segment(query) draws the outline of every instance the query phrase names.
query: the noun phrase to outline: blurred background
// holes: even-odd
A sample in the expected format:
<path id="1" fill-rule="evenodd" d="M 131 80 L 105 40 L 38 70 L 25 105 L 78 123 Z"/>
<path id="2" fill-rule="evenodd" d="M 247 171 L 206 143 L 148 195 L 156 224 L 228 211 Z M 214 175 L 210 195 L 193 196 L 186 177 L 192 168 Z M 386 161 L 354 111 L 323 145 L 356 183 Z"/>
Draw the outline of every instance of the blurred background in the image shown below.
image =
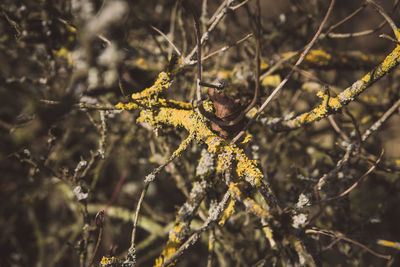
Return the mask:
<path id="1" fill-rule="evenodd" d="M 169 42 L 151 27 L 164 32 L 184 56 L 188 56 L 196 44 L 192 17 L 179 1 L 111 1 L 54 0 L 48 1 L 3 0 L 0 4 L 0 225 L 0 266 L 87 266 L 95 247 L 99 230 L 93 220 L 97 212 L 105 208 L 104 236 L 95 258 L 95 266 L 105 256 L 124 257 L 130 245 L 133 213 L 143 185 L 144 177 L 167 159 L 187 135 L 184 130 L 161 126 L 155 129 L 144 123 L 135 123 L 140 111 L 122 112 L 112 107 L 119 102 L 129 102 L 129 95 L 152 85 L 160 71 L 165 70 L 174 50 Z M 399 262 L 399 248 L 379 245 L 378 239 L 400 242 L 400 209 L 399 204 L 400 143 L 398 111 L 365 142 L 359 142 L 359 137 L 399 99 L 399 73 L 397 69 L 368 89 L 343 110 L 331 117 L 340 129 L 339 133 L 327 119 L 290 132 L 275 132 L 264 126 L 261 120 L 251 127 L 252 141 L 243 147 L 248 156 L 258 162 L 279 200 L 287 207 L 294 207 L 300 194 L 309 197 L 312 204 L 303 210 L 311 219 L 309 225 L 342 233 L 379 253 L 392 256 L 392 261 L 387 261 L 352 243 L 326 236 L 307 236 L 308 246 L 318 266 L 397 266 Z M 318 91 L 329 85 L 330 95 L 335 96 L 361 78 L 395 48 L 396 43 L 378 35 L 394 35 L 380 14 L 362 1 L 337 0 L 324 32 L 359 8 L 360 12 L 319 40 L 313 48 L 330 56 L 306 60 L 276 99 L 262 114 L 262 118 L 282 117 L 307 111 L 319 104 Z M 223 80 L 227 83 L 227 94 L 245 103 L 253 97 L 254 77 L 255 38 L 251 37 L 234 44 L 252 32 L 251 21 L 256 1 L 232 1 L 232 6 L 244 4 L 236 9 L 230 9 L 210 34 L 202 49 L 205 56 L 228 45 L 232 47 L 203 61 L 203 79 L 211 84 Z M 163 248 L 177 211 L 187 198 L 203 146 L 194 143 L 179 159 L 168 165 L 146 195 L 137 235 L 137 266 L 151 266 Z M 273 1 L 261 1 L 262 47 L 261 76 L 288 53 L 300 50 L 311 40 L 322 20 L 331 1 L 295 0 Z M 256 227 L 241 209 L 219 234 L 215 266 L 270 266 L 273 252 L 267 255 L 260 235 L 253 231 Z M 381 162 L 347 197 L 328 203 L 321 211 L 314 202 L 313 187 L 323 175 L 331 172 L 346 153 L 343 141 L 359 145 L 360 149 L 353 153 L 344 167 L 331 178 L 322 193 L 328 197 L 335 196 L 350 186 L 371 167 L 384 150 Z M 189 64 L 182 69 L 166 93 L 167 98 L 189 102 L 194 98 L 196 67 Z M 180 259 L 176 266 L 207 266 L 207 241 L 206 236 Z M 259 105 L 286 75 L 295 61 L 289 61 L 261 79 L 262 89 Z M 200 16 L 202 33 L 209 28 L 215 12 L 224 1 L 203 1 L 188 1 Z M 396 23 L 400 23 L 398 1 L 384 0 L 378 2 Z M 217 185 L 213 194 L 220 195 L 223 184 Z M 192 225 L 201 224 L 201 218 L 195 218 Z M 339 34 L 354 33 L 338 39 Z"/>

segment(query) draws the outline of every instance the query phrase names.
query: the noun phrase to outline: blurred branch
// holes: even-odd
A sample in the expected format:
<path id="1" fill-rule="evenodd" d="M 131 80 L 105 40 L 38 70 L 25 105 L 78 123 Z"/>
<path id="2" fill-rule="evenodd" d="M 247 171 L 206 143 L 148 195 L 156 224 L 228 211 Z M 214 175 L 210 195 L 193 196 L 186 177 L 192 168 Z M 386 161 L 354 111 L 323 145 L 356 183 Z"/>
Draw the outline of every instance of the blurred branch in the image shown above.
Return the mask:
<path id="1" fill-rule="evenodd" d="M 119 109 L 114 106 L 106 105 L 96 105 L 84 103 L 76 103 L 78 104 L 74 104 L 73 107 L 81 109 L 85 109 L 100 110 L 117 110 Z M 40 102 L 50 105 L 58 105 L 62 103 L 58 101 L 57 101 L 42 99 L 41 98 Z"/>

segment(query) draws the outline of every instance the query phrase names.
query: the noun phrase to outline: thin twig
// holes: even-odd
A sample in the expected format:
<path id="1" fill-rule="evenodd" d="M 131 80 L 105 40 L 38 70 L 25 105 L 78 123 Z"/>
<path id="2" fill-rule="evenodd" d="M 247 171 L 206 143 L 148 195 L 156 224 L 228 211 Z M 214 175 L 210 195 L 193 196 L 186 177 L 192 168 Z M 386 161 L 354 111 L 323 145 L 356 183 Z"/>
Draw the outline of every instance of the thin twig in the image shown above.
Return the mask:
<path id="1" fill-rule="evenodd" d="M 392 37 L 386 34 L 380 34 L 379 37 L 385 39 L 389 40 L 396 44 L 396 45 L 400 45 L 400 42 Z"/>
<path id="2" fill-rule="evenodd" d="M 179 50 L 175 45 L 168 37 L 168 36 L 163 33 L 162 31 L 155 27 L 151 25 L 150 26 L 151 28 L 162 36 L 172 47 L 179 57 L 181 56 L 181 52 Z"/>
<path id="3" fill-rule="evenodd" d="M 333 128 L 342 138 L 344 140 L 348 143 L 350 142 L 350 138 L 345 134 L 337 124 L 334 119 L 333 116 L 334 115 L 330 115 L 329 117 L 328 115 L 328 119 L 330 123 Z"/>
<path id="4" fill-rule="evenodd" d="M 210 53 L 202 58 L 202 61 L 204 61 L 209 58 L 220 53 L 224 52 L 233 47 L 238 45 L 253 36 L 253 34 L 251 33 L 249 34 L 248 34 L 239 40 L 231 44 L 226 45 Z M 197 59 L 196 62 L 197 64 Z"/>
<path id="5" fill-rule="evenodd" d="M 330 38 L 334 39 L 335 38 L 337 39 L 342 38 L 346 38 L 359 37 L 369 35 L 378 31 L 387 23 L 386 21 L 382 21 L 377 27 L 373 29 L 350 33 L 334 33 L 330 32 L 327 36 Z M 322 35 L 322 37 L 327 37 L 324 35 Z"/>
<path id="6" fill-rule="evenodd" d="M 247 124 L 232 141 L 232 143 L 234 143 L 242 137 L 245 133 L 245 132 L 261 113 L 271 101 L 277 94 L 280 90 L 287 82 L 291 77 L 295 71 L 293 67 L 292 69 L 289 73 L 284 79 L 274 90 L 258 110 L 256 114 L 251 118 Z M 330 6 L 329 7 L 322 22 L 321 23 L 315 35 L 301 55 L 294 66 L 296 67 L 300 65 L 303 61 L 310 50 L 311 48 L 317 40 L 332 11 L 335 1 L 336 0 L 331 0 Z"/>
<path id="7" fill-rule="evenodd" d="M 175 253 L 165 260 L 161 266 L 167 266 L 173 262 L 180 256 L 181 256 L 183 252 L 198 241 L 202 233 L 207 230 L 210 226 L 220 218 L 229 200 L 231 195 L 231 191 L 227 190 L 223 198 L 218 205 L 214 210 L 210 211 L 210 215 L 207 219 L 203 224 L 201 228 L 191 235 L 179 248 Z"/>
<path id="8" fill-rule="evenodd" d="M 382 117 L 377 120 L 369 129 L 365 131 L 361 138 L 361 139 L 363 142 L 374 132 L 380 128 L 383 124 L 385 122 L 393 115 L 395 111 L 399 109 L 400 105 L 400 99 L 399 99 L 382 115 Z"/>
<path id="9" fill-rule="evenodd" d="M 104 225 L 104 219 L 105 213 L 103 209 L 96 214 L 95 221 L 96 224 L 99 229 L 99 233 L 95 248 L 95 249 L 92 256 L 88 266 L 90 266 L 89 267 L 93 265 L 95 258 L 96 255 L 98 251 L 103 237 Z"/>
<path id="10" fill-rule="evenodd" d="M 226 6 L 229 0 L 224 0 L 221 4 L 216 10 L 209 20 L 208 19 L 207 25 L 211 25 L 215 20 L 216 18 L 222 11 Z"/>
<path id="11" fill-rule="evenodd" d="M 133 223 L 133 227 L 131 241 L 131 246 L 129 250 L 130 250 L 135 247 L 135 237 L 138 220 L 141 207 L 149 186 L 152 181 L 154 181 L 156 175 L 166 166 L 176 157 L 173 154 L 166 162 L 158 167 L 154 170 L 148 175 L 146 176 L 144 189 L 142 190 L 141 195 L 138 202 L 135 213 L 135 217 Z"/>
<path id="12" fill-rule="evenodd" d="M 269 68 L 267 72 L 266 72 L 260 76 L 260 80 L 264 80 L 263 79 L 271 74 L 281 67 L 284 64 L 290 60 L 295 57 L 299 54 L 301 50 L 291 53 L 283 58 L 279 59 L 274 65 Z M 292 66 L 293 68 L 295 67 L 293 66 Z"/>
<path id="13" fill-rule="evenodd" d="M 309 79 L 310 80 L 312 80 L 325 86 L 328 86 L 325 82 L 321 80 L 316 76 L 310 72 L 302 69 L 300 67 L 292 65 L 293 64 L 288 63 L 284 64 L 288 66 L 291 68 L 292 68 L 300 74 L 305 77 Z"/>
<path id="14" fill-rule="evenodd" d="M 207 31 L 202 34 L 200 43 L 202 44 L 207 40 L 210 33 L 215 29 L 218 24 L 224 17 L 227 13 L 229 9 L 229 8 L 234 1 L 235 0 L 225 0 L 221 5 L 214 14 L 210 21 L 212 21 L 211 24 L 207 30 Z M 192 64 L 191 59 L 196 52 L 197 50 L 197 45 L 196 45 L 189 54 L 185 57 L 184 64 Z"/>
<path id="15" fill-rule="evenodd" d="M 343 240 L 358 246 L 362 248 L 370 253 L 375 256 L 381 258 L 388 260 L 390 260 L 392 256 L 378 253 L 367 247 L 359 242 L 349 238 L 344 235 L 345 234 L 340 233 L 336 233 L 332 231 L 326 230 L 322 230 L 315 228 L 311 229 L 308 229 L 304 232 L 307 234 L 318 234 L 333 237 L 339 240 Z"/>
<path id="16" fill-rule="evenodd" d="M 200 82 L 202 78 L 202 62 L 201 57 L 202 59 L 201 52 L 201 36 L 200 23 L 198 18 L 194 12 L 192 12 L 192 17 L 193 15 L 195 29 L 197 44 L 197 70 L 196 89 L 196 97 L 197 101 L 201 101 L 201 89 Z"/>
<path id="17" fill-rule="evenodd" d="M 96 105 L 84 103 L 77 103 L 72 105 L 73 107 L 81 109 L 101 110 L 120 110 L 114 106 L 106 105 Z M 51 100 L 41 99 L 40 102 L 50 105 L 58 105 L 62 103 L 59 101 L 55 101 Z"/>
<path id="18" fill-rule="evenodd" d="M 230 9 L 234 11 L 235 10 L 246 4 L 248 4 L 246 3 L 250 0 L 246 0 L 234 6 L 230 7 Z"/>
<path id="19" fill-rule="evenodd" d="M 359 147 L 363 146 L 362 145 L 362 141 L 361 132 L 358 123 L 356 119 L 346 107 L 344 108 L 343 109 L 345 114 L 349 116 L 354 126 L 355 131 Z"/>
<path id="20" fill-rule="evenodd" d="M 340 26 L 351 19 L 352 18 L 363 10 L 368 4 L 365 2 L 357 9 L 349 15 L 337 23 L 329 27 L 327 31 L 323 34 L 326 36 L 327 35 L 336 28 Z"/>
<path id="21" fill-rule="evenodd" d="M 128 251 L 127 259 L 135 259 L 136 257 L 135 241 L 136 233 L 140 210 L 145 196 L 150 185 L 155 179 L 157 174 L 161 172 L 163 169 L 165 167 L 173 160 L 185 149 L 186 149 L 191 142 L 195 136 L 189 135 L 181 144 L 177 150 L 172 154 L 166 162 L 155 169 L 149 174 L 146 177 L 144 181 L 145 184 L 138 202 L 135 213 L 133 223 L 133 227 L 131 237 L 131 245 Z"/>
<path id="22" fill-rule="evenodd" d="M 381 6 L 376 3 L 372 0 L 365 0 L 369 3 L 372 4 L 373 7 L 380 13 L 390 26 L 392 29 L 397 39 L 400 39 L 400 33 L 398 32 L 398 28 L 394 22 Z"/>
<path id="23" fill-rule="evenodd" d="M 345 196 L 351 192 L 354 188 L 358 186 L 358 184 L 374 170 L 376 170 L 375 169 L 381 160 L 384 153 L 384 151 L 383 149 L 379 157 L 373 166 L 372 166 L 354 183 L 348 188 L 340 194 L 334 197 L 328 198 L 320 201 L 322 202 L 326 202 L 334 200 L 336 200 Z"/>
<path id="24" fill-rule="evenodd" d="M 366 30 L 358 32 L 350 33 L 334 33 L 330 32 L 326 34 L 322 34 L 321 37 L 325 37 L 327 36 L 330 38 L 348 38 L 365 36 L 373 33 L 376 32 L 385 26 L 387 22 L 388 21 L 384 20 L 375 28 L 374 29 Z M 400 2 L 396 0 L 392 8 L 392 10 L 391 14 L 393 14 L 396 10 Z"/>
<path id="25" fill-rule="evenodd" d="M 204 29 L 206 28 L 207 18 L 207 12 L 208 4 L 208 0 L 202 0 L 201 11 L 200 20 L 201 24 L 201 28 Z"/>
<path id="26" fill-rule="evenodd" d="M 260 65 L 261 51 L 262 51 L 261 47 L 262 29 L 261 20 L 260 16 L 261 10 L 260 2 L 261 1 L 257 0 L 256 10 L 255 23 L 255 28 L 254 30 L 256 38 L 256 54 L 255 61 L 256 65 L 255 74 L 255 85 L 254 94 L 253 98 L 251 102 L 242 113 L 244 115 L 243 116 L 254 107 L 258 100 L 260 93 Z"/>
<path id="27" fill-rule="evenodd" d="M 216 124 L 220 126 L 233 126 L 239 123 L 244 117 L 256 104 L 260 94 L 260 61 L 261 45 L 260 41 L 261 35 L 261 30 L 260 9 L 259 1 L 257 1 L 258 4 L 255 19 L 255 23 L 254 30 L 256 38 L 256 54 L 255 61 L 256 65 L 255 74 L 255 85 L 254 94 L 252 100 L 242 112 L 236 117 L 232 120 L 227 121 L 217 118 L 213 116 L 209 116 L 207 112 L 206 113 L 201 103 L 199 106 L 199 111 L 206 117 Z"/>
<path id="28" fill-rule="evenodd" d="M 168 58 L 171 58 L 173 49 L 176 51 L 172 44 L 173 44 L 174 37 L 175 27 L 177 12 L 178 7 L 180 3 L 180 1 L 175 1 L 175 4 L 173 8 L 172 9 L 170 17 L 170 29 L 169 27 L 170 41 L 171 41 L 170 46 L 168 50 Z"/>
<path id="29" fill-rule="evenodd" d="M 215 234 L 213 230 L 211 230 L 209 231 L 208 240 L 209 244 L 208 249 L 207 266 L 207 267 L 211 267 L 214 266 L 214 254 L 215 238 Z"/>

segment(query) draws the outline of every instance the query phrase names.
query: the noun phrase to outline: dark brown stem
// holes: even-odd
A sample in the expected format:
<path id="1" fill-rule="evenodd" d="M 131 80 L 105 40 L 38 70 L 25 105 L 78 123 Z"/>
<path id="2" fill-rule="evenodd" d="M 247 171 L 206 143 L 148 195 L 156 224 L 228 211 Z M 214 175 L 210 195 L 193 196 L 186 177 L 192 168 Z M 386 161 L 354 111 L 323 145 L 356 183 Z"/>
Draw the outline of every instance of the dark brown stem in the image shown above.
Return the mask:
<path id="1" fill-rule="evenodd" d="M 104 219 L 104 210 L 100 210 L 96 215 L 95 221 L 97 226 L 99 229 L 99 233 L 95 249 L 92 256 L 88 266 L 90 266 L 89 267 L 93 265 L 95 258 L 96 255 L 98 251 L 103 237 Z"/>

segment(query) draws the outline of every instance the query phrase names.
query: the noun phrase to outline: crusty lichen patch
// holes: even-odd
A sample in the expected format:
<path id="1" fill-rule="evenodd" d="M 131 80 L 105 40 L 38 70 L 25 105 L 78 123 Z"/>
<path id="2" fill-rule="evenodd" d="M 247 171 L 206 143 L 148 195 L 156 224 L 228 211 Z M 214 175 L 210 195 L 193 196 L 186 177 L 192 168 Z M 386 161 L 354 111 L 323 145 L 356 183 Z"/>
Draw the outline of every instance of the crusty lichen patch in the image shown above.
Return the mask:
<path id="1" fill-rule="evenodd" d="M 154 85 L 138 93 L 131 95 L 135 102 L 126 104 L 118 103 L 116 107 L 123 110 L 141 109 L 137 122 L 146 122 L 151 125 L 158 127 L 162 125 L 185 129 L 188 132 L 189 136 L 178 148 L 174 153 L 177 157 L 190 143 L 193 140 L 198 143 L 207 145 L 207 151 L 212 154 L 216 160 L 216 172 L 222 172 L 231 168 L 237 179 L 246 181 L 256 188 L 262 189 L 262 183 L 263 175 L 255 161 L 249 159 L 241 148 L 235 145 L 230 145 L 228 141 L 215 134 L 210 128 L 209 123 L 205 117 L 195 110 L 191 108 L 191 104 L 170 100 L 160 97 L 160 93 L 169 87 L 172 82 L 169 75 L 163 72 L 159 76 Z M 185 236 L 185 225 L 179 219 L 179 213 L 175 225 L 169 234 L 169 239 L 160 257 L 156 261 L 156 266 L 161 266 L 163 262 L 174 254 L 182 243 Z M 223 213 L 222 218 L 219 223 L 222 226 L 225 222 L 235 211 L 235 205 L 237 201 L 241 199 L 242 194 L 239 187 L 235 183 L 230 186 L 231 196 L 231 200 Z M 252 212 L 257 216 L 262 216 L 262 211 L 253 205 Z"/>
<path id="2" fill-rule="evenodd" d="M 365 75 L 359 80 L 355 82 L 349 87 L 335 97 L 329 97 L 324 91 L 320 91 L 316 94 L 323 99 L 321 103 L 310 111 L 299 115 L 292 119 L 286 120 L 282 120 L 276 123 L 273 123 L 272 128 L 276 130 L 283 130 L 294 129 L 321 119 L 340 110 L 345 105 L 346 105 L 352 101 L 372 84 L 377 81 L 396 67 L 400 62 L 400 45 L 398 45 L 379 65 Z"/>

